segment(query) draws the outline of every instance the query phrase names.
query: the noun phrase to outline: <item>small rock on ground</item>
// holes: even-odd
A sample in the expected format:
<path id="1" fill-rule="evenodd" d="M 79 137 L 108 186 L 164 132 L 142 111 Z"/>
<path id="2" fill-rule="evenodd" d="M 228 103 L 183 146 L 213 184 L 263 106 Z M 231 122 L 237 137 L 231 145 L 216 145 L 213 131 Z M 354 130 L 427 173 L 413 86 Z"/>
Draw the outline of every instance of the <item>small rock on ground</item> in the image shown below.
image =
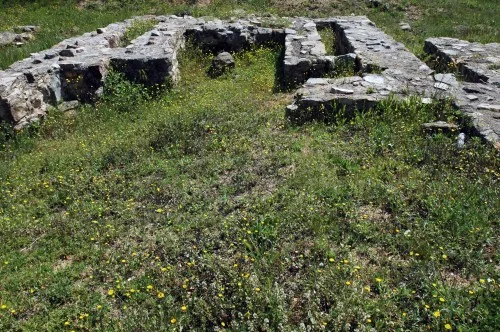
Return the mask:
<path id="1" fill-rule="evenodd" d="M 209 75 L 212 77 L 216 77 L 222 75 L 222 74 L 235 68 L 235 64 L 234 60 L 232 56 L 229 52 L 222 52 L 215 56 L 212 62 L 212 64 L 209 70 Z"/>
<path id="2" fill-rule="evenodd" d="M 434 122 L 426 123 L 422 124 L 422 128 L 424 132 L 431 133 L 436 133 L 441 132 L 446 133 L 453 132 L 457 130 L 458 130 L 458 126 L 454 124 L 445 122 L 446 121 L 438 121 Z"/>
<path id="3" fill-rule="evenodd" d="M 411 26 L 407 23 L 403 22 L 402 21 L 399 25 L 401 29 L 401 30 L 406 31 L 411 31 Z"/>

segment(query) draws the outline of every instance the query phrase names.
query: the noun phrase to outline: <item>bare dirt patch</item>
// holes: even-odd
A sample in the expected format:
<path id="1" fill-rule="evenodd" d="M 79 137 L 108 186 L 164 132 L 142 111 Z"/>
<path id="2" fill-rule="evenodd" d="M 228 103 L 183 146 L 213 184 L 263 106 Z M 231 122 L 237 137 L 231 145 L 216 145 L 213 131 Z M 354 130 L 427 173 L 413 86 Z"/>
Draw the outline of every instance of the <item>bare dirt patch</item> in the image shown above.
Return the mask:
<path id="1" fill-rule="evenodd" d="M 364 206 L 360 207 L 359 212 L 360 213 L 362 218 L 365 219 L 378 223 L 385 223 L 389 221 L 391 217 L 391 215 L 385 211 L 378 207 L 367 205 L 368 206 Z"/>
<path id="2" fill-rule="evenodd" d="M 472 283 L 475 280 L 471 280 L 463 276 L 456 272 L 446 271 L 441 271 L 440 274 L 440 278 L 448 285 L 452 287 L 455 287 L 466 288 L 470 287 Z"/>
<path id="3" fill-rule="evenodd" d="M 73 263 L 73 258 L 70 256 L 66 256 L 64 257 L 58 261 L 56 263 L 53 267 L 53 271 L 56 272 L 63 270 L 64 270 L 68 267 Z"/>
<path id="4" fill-rule="evenodd" d="M 414 5 L 409 5 L 405 10 L 407 16 L 409 20 L 416 21 L 420 19 L 422 15 L 422 9 Z"/>

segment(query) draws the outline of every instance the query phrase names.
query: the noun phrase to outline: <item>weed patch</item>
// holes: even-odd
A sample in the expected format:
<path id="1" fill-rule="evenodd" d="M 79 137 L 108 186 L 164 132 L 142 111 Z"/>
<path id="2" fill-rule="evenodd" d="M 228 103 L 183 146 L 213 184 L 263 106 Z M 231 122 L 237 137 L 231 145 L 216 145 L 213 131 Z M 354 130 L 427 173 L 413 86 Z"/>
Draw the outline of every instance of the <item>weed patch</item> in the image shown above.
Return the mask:
<path id="1" fill-rule="evenodd" d="M 129 45 L 131 41 L 151 30 L 157 23 L 155 20 L 135 20 L 132 24 L 125 32 L 119 43 L 121 47 L 125 47 Z"/>

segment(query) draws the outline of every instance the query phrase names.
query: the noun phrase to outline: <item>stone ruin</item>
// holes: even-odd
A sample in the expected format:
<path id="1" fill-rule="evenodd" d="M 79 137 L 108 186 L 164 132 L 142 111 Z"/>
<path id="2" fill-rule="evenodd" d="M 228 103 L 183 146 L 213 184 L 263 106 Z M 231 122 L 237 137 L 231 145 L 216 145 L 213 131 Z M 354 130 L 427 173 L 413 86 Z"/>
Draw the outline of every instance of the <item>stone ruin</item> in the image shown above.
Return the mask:
<path id="1" fill-rule="evenodd" d="M 40 27 L 32 25 L 27 25 L 25 26 L 18 26 L 13 29 L 15 31 L 4 31 L 0 32 L 0 48 L 3 47 L 14 45 L 19 47 L 30 41 L 36 37 L 34 35 L 40 31 Z"/>
<path id="2" fill-rule="evenodd" d="M 6 70 L 0 72 L 0 120 L 12 123 L 15 129 L 19 129 L 43 117 L 50 106 L 68 109 L 69 105 L 93 102 L 102 94 L 105 77 L 111 68 L 121 72 L 130 80 L 148 86 L 167 83 L 175 84 L 179 79 L 177 55 L 188 37 L 204 49 L 214 52 L 237 52 L 255 45 L 275 44 L 283 46 L 284 52 L 280 76 L 284 87 L 297 89 L 293 103 L 286 108 L 287 117 L 298 122 L 324 118 L 341 109 L 360 111 L 371 108 L 389 97 L 404 100 L 412 96 L 418 96 L 424 104 L 436 100 L 453 100 L 454 106 L 472 118 L 475 131 L 485 140 L 500 148 L 500 44 L 493 43 L 485 45 L 448 38 L 431 38 L 425 41 L 425 51 L 433 55 L 442 66 L 455 66 L 463 75 L 464 81 L 457 80 L 454 74 L 437 73 L 363 16 L 336 17 L 315 19 L 305 18 L 292 18 L 290 26 L 281 29 L 264 27 L 261 19 L 224 21 L 184 16 L 144 16 L 109 25 L 94 32 L 65 40 L 47 51 L 32 54 L 30 58 L 15 63 Z M 156 27 L 122 47 L 120 41 L 134 20 L 156 19 Z M 331 29 L 335 36 L 335 55 L 328 55 L 317 29 Z M 337 78 L 327 78 L 335 69 L 344 68 L 346 64 L 354 68 L 355 76 Z"/>
<path id="3" fill-rule="evenodd" d="M 309 78 L 303 86 L 298 89 L 294 103 L 286 108 L 288 116 L 303 121 L 315 118 L 322 118 L 342 108 L 349 112 L 371 108 L 390 96 L 403 101 L 411 96 L 420 96 L 422 103 L 430 103 L 434 100 L 452 100 L 454 106 L 473 119 L 474 128 L 480 136 L 500 150 L 500 83 L 500 44 L 472 44 L 464 41 L 448 38 L 431 38 L 425 41 L 425 51 L 436 56 L 437 60 L 446 64 L 454 63 L 464 75 L 465 81 L 458 81 L 453 73 L 436 73 L 402 45 L 384 33 L 365 17 L 340 17 L 334 18 L 311 20 L 318 26 L 334 29 L 336 37 L 336 51 L 340 54 L 355 54 L 356 71 L 361 75 L 330 79 L 316 76 Z"/>

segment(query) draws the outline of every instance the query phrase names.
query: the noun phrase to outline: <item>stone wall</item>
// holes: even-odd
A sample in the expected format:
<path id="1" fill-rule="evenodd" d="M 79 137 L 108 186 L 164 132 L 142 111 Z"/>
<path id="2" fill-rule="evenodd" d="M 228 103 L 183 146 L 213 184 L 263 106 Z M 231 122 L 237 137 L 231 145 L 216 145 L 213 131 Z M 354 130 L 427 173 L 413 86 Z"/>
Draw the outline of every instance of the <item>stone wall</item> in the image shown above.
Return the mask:
<path id="1" fill-rule="evenodd" d="M 453 73 L 437 73 L 410 52 L 402 45 L 384 33 L 365 17 L 339 17 L 314 20 L 318 26 L 331 28 L 335 32 L 337 45 L 336 50 L 338 54 L 355 53 L 357 76 L 336 79 L 310 78 L 296 93 L 294 103 L 287 107 L 287 116 L 294 121 L 305 121 L 315 118 L 326 118 L 342 108 L 348 112 L 362 111 L 373 107 L 389 97 L 405 101 L 411 96 L 418 96 L 424 104 L 436 100 L 453 100 L 454 106 L 471 118 L 477 134 L 500 149 L 500 94 L 499 77 L 500 49 L 497 44 L 482 45 L 477 43 L 473 44 L 448 38 L 435 38 L 427 40 L 425 50 L 439 56 L 446 63 L 457 64 L 459 69 L 465 74 L 466 81 L 459 81 Z"/>

